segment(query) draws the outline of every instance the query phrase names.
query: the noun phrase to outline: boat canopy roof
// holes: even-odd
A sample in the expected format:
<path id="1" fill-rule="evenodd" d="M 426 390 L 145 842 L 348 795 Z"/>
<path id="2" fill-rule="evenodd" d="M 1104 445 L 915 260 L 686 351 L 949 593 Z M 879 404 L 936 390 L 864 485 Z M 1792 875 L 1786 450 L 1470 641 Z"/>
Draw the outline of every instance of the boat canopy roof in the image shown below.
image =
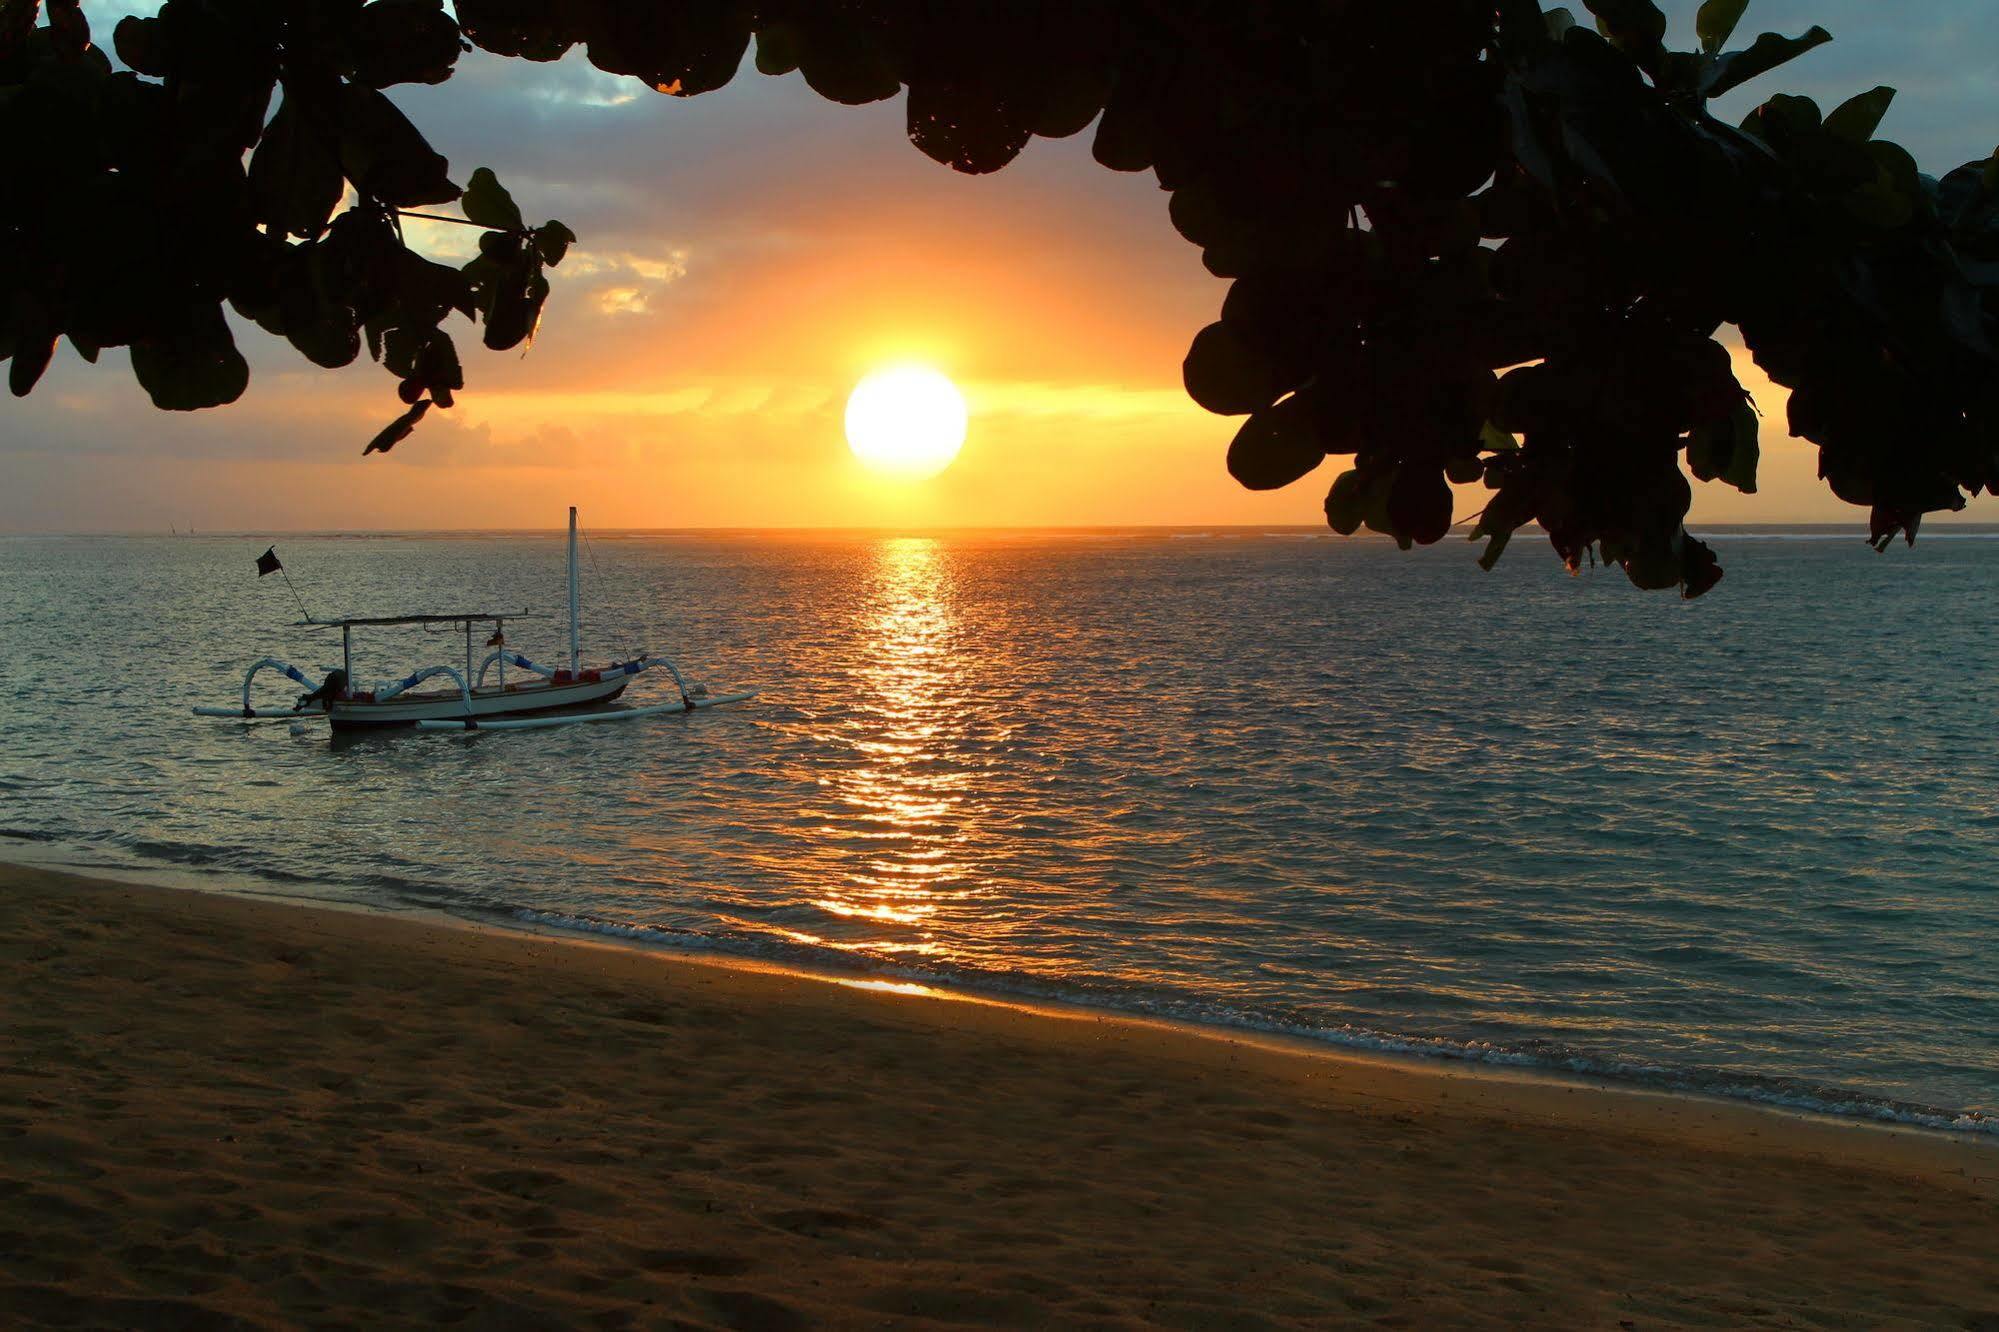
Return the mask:
<path id="1" fill-rule="evenodd" d="M 298 622 L 303 627 L 341 627 L 447 623 L 491 622 L 498 623 L 508 620 L 528 618 L 551 618 L 547 615 L 521 610 L 517 611 L 486 611 L 368 617 L 311 618 Z"/>

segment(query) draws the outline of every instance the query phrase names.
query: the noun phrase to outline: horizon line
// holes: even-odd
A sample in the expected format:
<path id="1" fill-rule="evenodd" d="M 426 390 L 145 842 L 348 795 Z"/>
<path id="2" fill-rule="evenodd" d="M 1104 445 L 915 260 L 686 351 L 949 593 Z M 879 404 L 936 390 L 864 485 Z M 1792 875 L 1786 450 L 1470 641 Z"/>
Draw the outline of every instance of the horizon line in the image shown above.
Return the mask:
<path id="1" fill-rule="evenodd" d="M 919 526 L 772 524 L 768 525 L 608 526 L 583 528 L 598 534 L 641 535 L 789 535 L 912 536 L 980 534 L 1252 532 L 1278 534 L 1321 534 L 1346 540 L 1394 541 L 1392 537 L 1366 530 L 1342 537 L 1324 524 L 1182 522 L 1126 524 L 943 524 Z M 268 538 L 272 537 L 475 536 L 564 533 L 566 525 L 553 526 L 290 528 L 222 528 L 207 530 L 171 528 L 166 534 L 150 528 L 0 531 L 0 539 L 69 538 Z M 1822 530 L 1868 532 L 1866 520 L 1814 520 L 1746 521 L 1688 524 L 1689 535 L 1757 530 Z M 1984 528 L 1999 531 L 1999 520 L 1936 518 L 1924 527 Z M 1469 533 L 1470 522 L 1452 524 L 1451 535 Z M 1519 534 L 1542 534 L 1538 525 L 1528 524 L 1519 529 Z"/>

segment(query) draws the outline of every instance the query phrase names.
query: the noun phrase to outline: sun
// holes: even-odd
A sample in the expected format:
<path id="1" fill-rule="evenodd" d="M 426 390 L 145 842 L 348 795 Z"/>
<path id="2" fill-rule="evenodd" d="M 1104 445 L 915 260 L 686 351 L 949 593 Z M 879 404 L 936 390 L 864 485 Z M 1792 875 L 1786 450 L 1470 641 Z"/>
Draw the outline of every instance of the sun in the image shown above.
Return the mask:
<path id="1" fill-rule="evenodd" d="M 845 430 L 850 449 L 862 463 L 878 474 L 917 481 L 938 475 L 957 457 L 966 437 L 968 415 L 965 400 L 955 385 L 943 374 L 924 366 L 904 365 L 877 370 L 864 377 L 849 396 L 845 414 Z"/>

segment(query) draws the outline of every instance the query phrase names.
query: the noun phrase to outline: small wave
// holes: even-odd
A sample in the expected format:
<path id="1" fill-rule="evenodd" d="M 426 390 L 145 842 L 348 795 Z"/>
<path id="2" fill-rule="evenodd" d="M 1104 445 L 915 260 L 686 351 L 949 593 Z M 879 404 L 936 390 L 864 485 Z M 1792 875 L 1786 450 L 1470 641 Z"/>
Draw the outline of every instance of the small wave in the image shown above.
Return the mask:
<path id="1" fill-rule="evenodd" d="M 1999 1117 L 1974 1110 L 1954 1110 L 1791 1079 L 1607 1057 L 1540 1040 L 1516 1044 L 1392 1033 L 1349 1024 L 1326 1025 L 1187 998 L 1101 984 L 1052 982 L 1029 976 L 968 967 L 922 968 L 758 934 L 724 934 L 515 907 L 507 915 L 520 922 L 558 930 L 628 939 L 654 945 L 891 978 L 977 994 L 1055 1002 L 1208 1027 L 1303 1039 L 1357 1051 L 1567 1073 L 1675 1093 L 1723 1098 L 1829 1116 L 1999 1137 Z"/>
<path id="2" fill-rule="evenodd" d="M 292 871 L 273 865 L 264 849 L 253 847 L 212 846 L 188 843 L 173 843 L 134 838 L 111 837 L 104 843 L 135 857 L 211 872 L 227 871 L 274 883 L 305 885 L 323 883 L 327 876 Z"/>

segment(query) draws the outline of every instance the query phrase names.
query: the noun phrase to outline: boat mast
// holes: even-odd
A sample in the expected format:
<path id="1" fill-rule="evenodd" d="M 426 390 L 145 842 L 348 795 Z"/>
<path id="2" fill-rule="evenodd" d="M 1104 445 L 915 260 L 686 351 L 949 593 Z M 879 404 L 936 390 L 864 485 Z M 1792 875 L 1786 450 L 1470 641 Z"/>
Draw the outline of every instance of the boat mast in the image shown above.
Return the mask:
<path id="1" fill-rule="evenodd" d="M 579 668 L 580 661 L 579 642 L 579 617 L 577 551 L 577 508 L 571 505 L 568 510 L 569 526 L 567 556 L 569 618 L 570 671 L 574 674 Z"/>

